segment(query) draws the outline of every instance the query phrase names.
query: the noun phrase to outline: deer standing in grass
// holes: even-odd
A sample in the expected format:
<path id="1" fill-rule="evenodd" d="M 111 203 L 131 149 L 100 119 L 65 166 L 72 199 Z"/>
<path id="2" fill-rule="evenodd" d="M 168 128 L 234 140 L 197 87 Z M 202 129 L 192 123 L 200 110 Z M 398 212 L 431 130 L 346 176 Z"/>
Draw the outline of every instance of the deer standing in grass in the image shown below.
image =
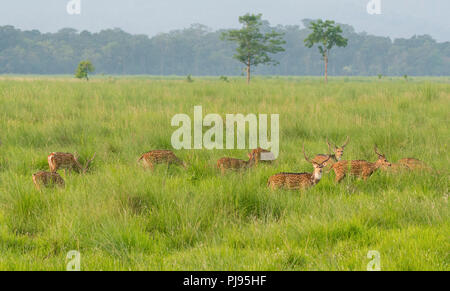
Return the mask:
<path id="1" fill-rule="evenodd" d="M 63 179 L 58 173 L 54 172 L 46 172 L 42 171 L 37 173 L 33 174 L 32 178 L 35 185 L 38 190 L 40 190 L 41 186 L 48 187 L 52 187 L 56 186 L 63 187 L 65 186 L 65 183 Z"/>
<path id="2" fill-rule="evenodd" d="M 242 160 L 233 158 L 226 157 L 222 158 L 217 161 L 217 166 L 220 171 L 221 171 L 222 175 L 224 175 L 226 170 L 235 170 L 246 169 L 251 167 L 255 165 L 255 154 L 252 153 L 248 153 L 249 160 L 247 161 Z"/>
<path id="3" fill-rule="evenodd" d="M 142 162 L 144 167 L 153 171 L 156 164 L 166 164 L 169 166 L 173 164 L 183 166 L 185 169 L 187 166 L 185 162 L 184 162 L 175 155 L 172 151 L 168 150 L 154 150 L 144 154 L 139 158 L 138 162 Z"/>
<path id="4" fill-rule="evenodd" d="M 342 159 L 344 152 L 344 150 L 347 145 L 349 141 L 349 137 L 347 135 L 347 138 L 344 144 L 340 147 L 339 147 L 335 144 L 330 144 L 327 137 L 326 141 L 328 146 L 328 150 L 329 154 L 328 155 L 322 154 L 316 155 L 316 157 L 312 160 L 317 163 L 322 163 L 325 159 L 329 160 L 324 164 L 325 167 L 329 167 L 331 170 L 331 166 L 335 163 L 338 162 Z M 332 151 L 335 154 L 331 154 Z"/>
<path id="5" fill-rule="evenodd" d="M 258 165 L 259 162 L 264 163 L 274 163 L 272 162 L 276 159 L 275 158 L 273 153 L 267 150 L 266 150 L 259 147 L 257 149 L 253 149 L 251 153 L 251 155 L 253 155 L 255 159 L 255 165 Z"/>
<path id="6" fill-rule="evenodd" d="M 319 183 L 322 177 L 323 168 L 330 159 L 329 157 L 319 163 L 309 159 L 306 154 L 303 145 L 303 152 L 305 160 L 312 164 L 314 168 L 313 173 L 280 173 L 270 177 L 267 186 L 273 190 L 281 188 L 292 190 L 304 189 L 309 188 Z"/>
<path id="7" fill-rule="evenodd" d="M 348 174 L 355 176 L 360 177 L 364 180 L 366 180 L 378 169 L 384 167 L 390 167 L 391 163 L 387 160 L 384 154 L 380 154 L 376 146 L 375 145 L 374 150 L 378 157 L 378 160 L 374 163 L 363 160 L 344 161 L 340 161 L 332 165 L 331 169 L 334 170 L 336 176 L 335 180 L 337 183 L 341 182 L 344 177 Z"/>
<path id="8" fill-rule="evenodd" d="M 95 158 L 96 154 L 95 153 L 91 159 L 87 161 L 84 167 L 79 163 L 77 158 L 71 153 L 67 153 L 53 152 L 48 157 L 48 161 L 49 167 L 51 172 L 56 172 L 60 169 L 64 169 L 65 173 L 67 169 L 69 173 L 73 170 L 79 173 L 86 173 L 90 164 Z"/>

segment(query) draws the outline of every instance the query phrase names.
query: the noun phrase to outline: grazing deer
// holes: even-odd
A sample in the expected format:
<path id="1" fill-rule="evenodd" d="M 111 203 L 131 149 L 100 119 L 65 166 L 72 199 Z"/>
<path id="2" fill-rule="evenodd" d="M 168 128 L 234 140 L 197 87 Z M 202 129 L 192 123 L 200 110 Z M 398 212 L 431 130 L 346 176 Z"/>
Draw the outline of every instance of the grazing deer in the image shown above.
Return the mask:
<path id="1" fill-rule="evenodd" d="M 144 168 L 147 168 L 153 171 L 154 169 L 154 165 L 157 164 L 166 164 L 169 166 L 173 164 L 182 166 L 185 168 L 187 167 L 186 163 L 179 159 L 172 151 L 168 150 L 154 150 L 144 154 L 139 158 L 138 162 L 142 161 Z"/>
<path id="2" fill-rule="evenodd" d="M 322 175 L 323 168 L 330 158 L 329 157 L 320 163 L 315 162 L 314 160 L 310 160 L 306 155 L 305 150 L 303 145 L 303 153 L 306 161 L 307 161 L 313 165 L 314 169 L 313 173 L 280 173 L 270 177 L 267 186 L 274 190 L 280 188 L 284 188 L 290 190 L 295 190 L 308 188 L 313 186 L 320 182 Z"/>
<path id="3" fill-rule="evenodd" d="M 326 141 L 328 146 L 328 155 L 322 154 L 317 155 L 313 160 L 317 163 L 323 163 L 324 159 L 328 159 L 328 162 L 323 166 L 328 167 L 329 165 L 330 169 L 332 165 L 337 162 L 341 160 L 343 156 L 345 147 L 346 147 L 349 141 L 349 137 L 347 135 L 347 138 L 344 144 L 340 147 L 339 147 L 335 144 L 331 145 L 327 137 Z M 333 152 L 335 154 L 330 154 Z"/>
<path id="4" fill-rule="evenodd" d="M 414 158 L 405 158 L 400 160 L 396 163 L 392 163 L 391 167 L 382 167 L 382 170 L 391 171 L 391 172 L 408 171 L 433 171 L 433 169 L 425 163 L 424 162 Z"/>
<path id="5" fill-rule="evenodd" d="M 432 170 L 432 168 L 422 161 L 419 160 L 414 158 L 405 158 L 398 161 L 398 164 L 402 165 L 406 167 L 410 170 Z"/>
<path id="6" fill-rule="evenodd" d="M 275 157 L 273 153 L 267 150 L 266 150 L 259 147 L 257 149 L 253 149 L 251 153 L 255 158 L 255 165 L 258 165 L 259 162 L 266 163 L 273 163 L 273 162 L 275 159 Z"/>
<path id="7" fill-rule="evenodd" d="M 56 186 L 63 187 L 65 186 L 65 183 L 63 179 L 58 173 L 54 172 L 46 172 L 43 171 L 33 174 L 32 178 L 35 185 L 39 191 L 41 186 L 48 187 L 52 187 Z"/>
<path id="8" fill-rule="evenodd" d="M 336 177 L 335 179 L 338 184 L 347 174 L 355 176 L 362 177 L 364 181 L 371 176 L 377 169 L 384 167 L 390 167 L 391 163 L 387 160 L 384 154 L 380 154 L 377 149 L 376 144 L 374 148 L 376 154 L 378 155 L 378 160 L 373 163 L 363 160 L 344 161 L 340 161 L 332 165 L 331 169 L 334 170 Z"/>
<path id="9" fill-rule="evenodd" d="M 91 159 L 87 161 L 84 168 L 82 166 L 78 161 L 78 160 L 73 154 L 69 153 L 65 153 L 53 152 L 48 157 L 48 161 L 49 167 L 51 172 L 56 172 L 60 169 L 64 169 L 64 173 L 67 169 L 70 175 L 71 170 L 74 170 L 79 173 L 86 173 L 88 169 L 90 163 L 94 160 L 96 155 L 95 152 Z"/>
<path id="10" fill-rule="evenodd" d="M 222 158 L 217 161 L 217 166 L 219 170 L 221 170 L 222 175 L 224 175 L 226 170 L 235 170 L 246 169 L 251 167 L 255 165 L 255 155 L 252 153 L 248 153 L 249 160 L 247 161 L 231 158 L 226 157 Z"/>

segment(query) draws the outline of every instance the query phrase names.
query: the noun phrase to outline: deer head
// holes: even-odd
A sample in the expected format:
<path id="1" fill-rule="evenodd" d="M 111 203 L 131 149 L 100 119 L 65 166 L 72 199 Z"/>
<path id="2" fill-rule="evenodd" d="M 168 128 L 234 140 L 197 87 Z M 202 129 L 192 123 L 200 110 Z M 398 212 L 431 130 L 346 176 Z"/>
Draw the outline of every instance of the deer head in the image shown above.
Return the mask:
<path id="1" fill-rule="evenodd" d="M 344 152 L 344 150 L 347 145 L 349 141 L 349 137 L 347 135 L 347 138 L 344 144 L 340 147 L 333 143 L 332 145 L 328 140 L 328 137 L 326 140 L 328 147 L 329 151 L 329 155 L 332 152 L 334 152 L 335 157 L 337 161 L 340 161 L 342 159 Z M 331 149 L 332 148 L 334 149 Z"/>
<path id="2" fill-rule="evenodd" d="M 315 180 L 320 180 L 322 176 L 322 173 L 324 165 L 331 157 L 332 156 L 328 156 L 328 158 L 321 163 L 317 163 L 308 158 L 305 151 L 304 144 L 303 147 L 303 152 L 305 160 L 312 164 L 314 168 L 314 172 L 313 172 Z"/>
<path id="3" fill-rule="evenodd" d="M 87 161 L 84 168 L 83 169 L 83 173 L 86 173 L 91 162 L 95 159 L 96 155 L 96 153 L 94 153 L 93 157 L 89 160 Z"/>
<path id="4" fill-rule="evenodd" d="M 391 167 L 392 164 L 387 160 L 384 154 L 379 153 L 377 146 L 375 144 L 374 149 L 374 150 L 378 157 L 378 159 L 375 163 L 377 168 L 384 167 Z"/>

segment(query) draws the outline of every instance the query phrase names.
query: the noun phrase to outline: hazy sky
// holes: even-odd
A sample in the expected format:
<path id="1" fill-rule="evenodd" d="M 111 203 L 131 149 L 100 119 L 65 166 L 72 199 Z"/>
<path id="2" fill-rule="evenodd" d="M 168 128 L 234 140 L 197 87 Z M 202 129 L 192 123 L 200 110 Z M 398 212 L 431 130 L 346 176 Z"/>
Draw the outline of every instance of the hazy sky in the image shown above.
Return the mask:
<path id="1" fill-rule="evenodd" d="M 24 30 L 37 29 L 44 32 L 54 32 L 65 27 L 71 27 L 80 30 L 98 31 L 104 29 L 117 27 L 131 33 L 147 34 L 151 36 L 161 32 L 185 28 L 194 23 L 204 24 L 214 29 L 237 27 L 237 17 L 246 13 L 263 13 L 263 18 L 269 20 L 271 24 L 300 25 L 303 18 L 326 18 L 353 25 L 358 32 L 365 31 L 371 34 L 395 37 L 409 37 L 415 34 L 429 34 L 440 41 L 450 41 L 450 0 L 378 0 L 381 4 L 381 15 L 368 15 L 366 8 L 368 2 L 376 0 L 157 0 L 81 0 L 81 15 L 68 15 L 66 7 L 70 0 L 0 0 L 0 25 L 13 25 Z"/>

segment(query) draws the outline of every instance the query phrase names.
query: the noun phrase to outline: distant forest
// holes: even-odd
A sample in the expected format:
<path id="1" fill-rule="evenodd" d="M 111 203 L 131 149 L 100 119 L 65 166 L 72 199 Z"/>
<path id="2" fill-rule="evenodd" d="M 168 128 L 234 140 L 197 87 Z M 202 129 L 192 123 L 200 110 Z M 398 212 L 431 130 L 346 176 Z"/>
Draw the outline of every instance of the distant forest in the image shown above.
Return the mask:
<path id="1" fill-rule="evenodd" d="M 0 26 L 0 74 L 73 74 L 79 62 L 88 59 L 94 64 L 97 74 L 199 75 L 241 75 L 243 71 L 242 65 L 232 58 L 235 44 L 220 40 L 220 34 L 226 30 L 213 31 L 204 25 L 196 24 L 186 29 L 160 34 L 151 38 L 145 35 L 133 35 L 118 29 L 104 30 L 98 33 L 91 33 L 87 31 L 78 32 L 74 29 L 66 28 L 54 33 L 41 33 L 37 30 L 22 31 L 11 26 Z M 396 39 L 392 41 L 389 37 L 380 37 L 357 32 L 349 25 L 341 24 L 345 37 L 349 39 L 347 48 L 334 48 L 330 54 L 329 73 L 333 75 L 349 76 L 356 75 L 408 75 L 412 76 L 423 75 L 435 76 L 450 75 L 450 42 L 439 43 L 427 35 L 417 36 L 407 39 Z M 306 48 L 303 41 L 311 31 L 299 26 L 271 26 L 265 21 L 264 29 L 285 33 L 285 51 L 276 55 L 275 59 L 279 61 L 279 66 L 262 66 L 255 69 L 255 74 L 274 75 L 322 75 L 324 69 L 320 54 L 316 48 Z M 310 20 L 303 20 L 305 28 Z"/>

